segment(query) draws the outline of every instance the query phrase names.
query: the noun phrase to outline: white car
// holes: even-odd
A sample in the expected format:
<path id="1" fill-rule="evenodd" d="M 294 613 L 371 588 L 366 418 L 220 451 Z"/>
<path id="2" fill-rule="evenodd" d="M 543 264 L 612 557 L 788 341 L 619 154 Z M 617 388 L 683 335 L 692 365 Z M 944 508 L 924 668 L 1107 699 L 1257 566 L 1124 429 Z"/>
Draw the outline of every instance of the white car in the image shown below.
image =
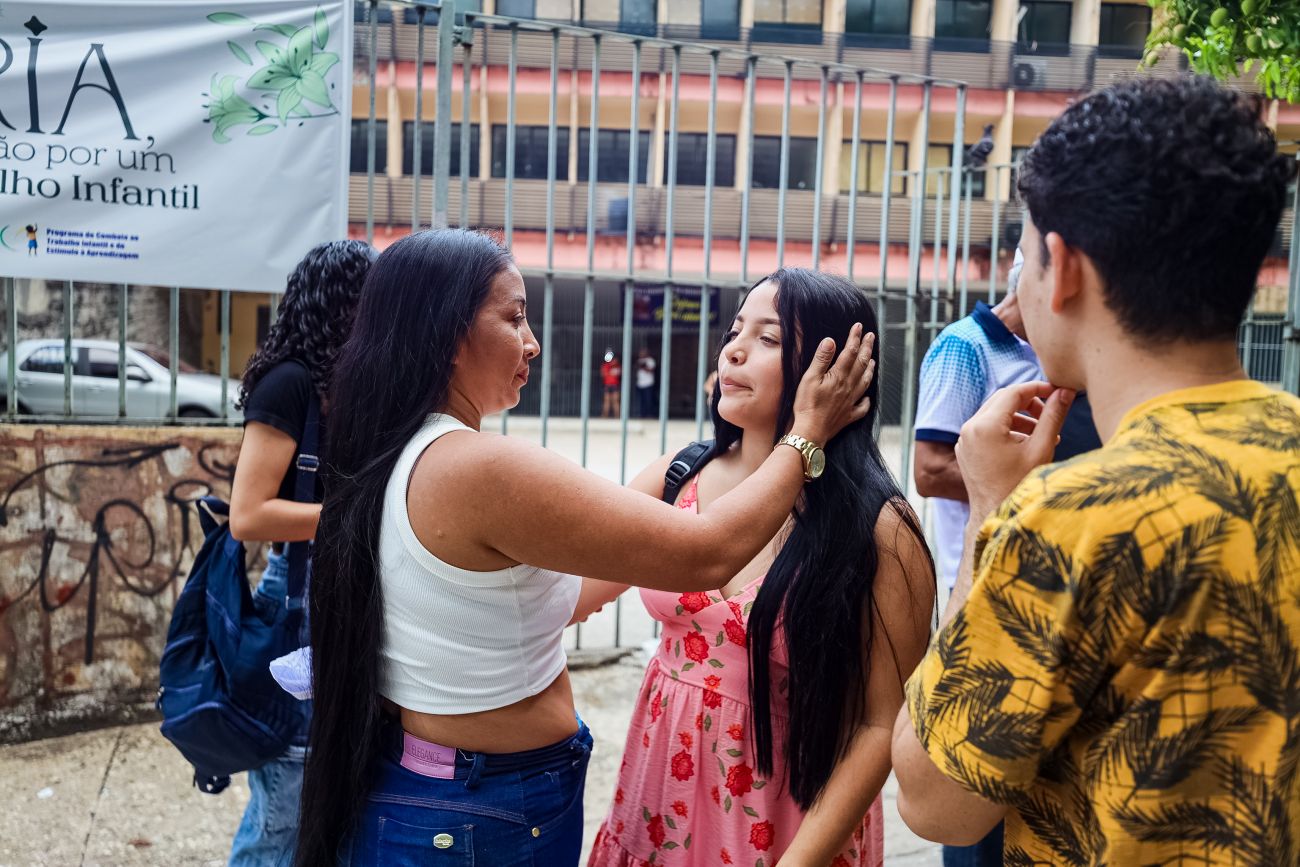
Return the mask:
<path id="1" fill-rule="evenodd" d="M 46 416 L 63 414 L 64 408 L 64 342 L 60 339 L 21 340 L 17 347 L 16 387 L 19 413 Z M 118 370 L 119 346 L 115 341 L 73 339 L 72 413 L 82 417 L 117 417 L 119 407 Z M 167 418 L 170 408 L 170 359 L 165 350 L 155 346 L 133 343 L 126 347 L 126 409 L 128 418 Z M 177 383 L 177 415 L 188 418 L 218 418 L 221 414 L 221 377 L 204 373 L 179 361 Z M 231 379 L 228 384 L 227 415 L 236 421 L 243 416 L 233 408 L 239 393 L 239 380 Z M 0 354 L 0 386 L 7 374 L 8 354 Z M 7 390 L 0 387 L 0 403 L 7 398 Z"/>

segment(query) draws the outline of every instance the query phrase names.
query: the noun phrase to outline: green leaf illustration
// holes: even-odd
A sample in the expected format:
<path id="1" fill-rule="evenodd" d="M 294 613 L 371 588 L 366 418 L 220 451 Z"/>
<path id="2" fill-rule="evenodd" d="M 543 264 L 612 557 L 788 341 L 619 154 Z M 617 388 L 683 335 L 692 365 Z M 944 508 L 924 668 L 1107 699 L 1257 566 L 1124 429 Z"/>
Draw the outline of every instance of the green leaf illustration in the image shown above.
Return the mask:
<path id="1" fill-rule="evenodd" d="M 753 808 L 748 806 L 744 806 L 743 809 L 746 814 L 754 818 L 759 818 L 759 813 Z"/>
<path id="2" fill-rule="evenodd" d="M 304 98 L 295 83 L 280 89 L 277 101 L 277 112 L 283 124 L 292 112 L 298 108 Z"/>
<path id="3" fill-rule="evenodd" d="M 226 12 L 219 12 L 208 15 L 207 19 L 212 22 L 218 24 L 239 26 L 250 25 L 253 23 L 250 19 L 236 13 Z"/>
<path id="4" fill-rule="evenodd" d="M 226 134 L 227 130 L 237 125 L 255 124 L 268 117 L 233 90 L 238 78 L 232 75 L 220 76 L 214 74 L 211 85 L 211 99 L 207 121 L 213 125 L 213 140 L 218 143 L 227 143 L 231 140 Z"/>
<path id="5" fill-rule="evenodd" d="M 287 38 L 291 37 L 296 33 L 298 28 L 286 24 L 276 25 L 262 24 L 253 29 L 257 30 L 274 32 L 279 35 Z"/>
<path id="6" fill-rule="evenodd" d="M 247 65 L 252 65 L 253 61 L 246 51 L 239 45 L 231 40 L 226 43 L 233 55 L 243 63 Z"/>
<path id="7" fill-rule="evenodd" d="M 299 74 L 309 66 L 313 52 L 313 35 L 311 27 L 304 27 L 294 33 L 290 40 L 286 54 L 286 60 L 289 67 L 294 73 Z"/>
<path id="8" fill-rule="evenodd" d="M 314 25 L 316 46 L 323 49 L 327 44 L 329 37 L 328 18 L 322 10 L 317 9 L 314 18 Z"/>
<path id="9" fill-rule="evenodd" d="M 281 49 L 273 43 L 264 40 L 260 40 L 255 43 L 256 47 L 270 64 L 277 65 L 282 65 L 283 55 Z"/>
<path id="10" fill-rule="evenodd" d="M 321 75 L 310 69 L 305 69 L 302 74 L 297 87 L 303 98 L 323 107 L 329 107 L 331 103 L 327 86 Z"/>
<path id="11" fill-rule="evenodd" d="M 252 89 L 278 91 L 297 83 L 297 77 L 287 74 L 282 67 L 273 65 L 262 68 L 249 79 L 247 86 Z"/>
<path id="12" fill-rule="evenodd" d="M 268 124 L 261 124 L 250 129 L 247 134 L 253 136 L 264 135 L 274 131 L 278 128 L 275 124 L 266 123 Z"/>

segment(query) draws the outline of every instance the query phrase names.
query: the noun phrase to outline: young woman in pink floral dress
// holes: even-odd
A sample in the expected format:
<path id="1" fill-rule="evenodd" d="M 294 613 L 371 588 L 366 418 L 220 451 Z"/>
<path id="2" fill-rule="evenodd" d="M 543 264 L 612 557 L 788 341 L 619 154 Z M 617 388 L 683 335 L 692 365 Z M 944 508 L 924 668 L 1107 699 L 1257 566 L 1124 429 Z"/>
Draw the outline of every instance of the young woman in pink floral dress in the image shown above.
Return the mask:
<path id="1" fill-rule="evenodd" d="M 719 592 L 676 594 L 642 589 L 642 599 L 664 632 L 647 670 L 632 721 L 613 804 L 594 844 L 588 867 L 714 867 L 731 864 L 759 867 L 882 865 L 883 831 L 879 793 L 890 771 L 890 737 L 906 678 L 923 653 L 928 639 L 935 592 L 933 565 L 920 528 L 881 458 L 873 434 L 878 376 L 870 387 L 872 411 L 826 445 L 824 474 L 810 481 L 784 530 Z M 712 412 L 717 438 L 716 457 L 682 488 L 677 507 L 701 512 L 747 477 L 789 429 L 794 388 L 813 348 L 826 335 L 841 341 L 855 320 L 874 335 L 876 318 L 866 297 L 846 280 L 802 269 L 785 269 L 760 282 L 747 296 L 721 349 Z M 626 588 L 589 581 L 579 605 L 580 615 L 594 610 Z M 642 472 L 632 487 L 662 497 L 669 455 Z"/>

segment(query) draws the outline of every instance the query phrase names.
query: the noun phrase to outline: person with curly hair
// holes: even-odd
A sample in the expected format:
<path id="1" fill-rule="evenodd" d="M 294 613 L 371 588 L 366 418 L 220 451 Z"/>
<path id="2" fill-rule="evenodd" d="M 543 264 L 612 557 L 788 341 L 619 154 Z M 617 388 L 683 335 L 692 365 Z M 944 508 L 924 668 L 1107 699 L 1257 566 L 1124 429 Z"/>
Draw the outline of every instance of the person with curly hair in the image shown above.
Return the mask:
<path id="1" fill-rule="evenodd" d="M 290 566 L 285 544 L 310 542 L 316 533 L 321 511 L 321 489 L 317 482 L 315 502 L 306 503 L 294 501 L 297 457 L 312 402 L 317 403 L 320 419 L 319 443 L 323 444 L 329 405 L 328 388 L 338 354 L 349 333 L 362 286 L 377 252 L 364 242 L 348 240 L 324 243 L 309 251 L 289 275 L 278 316 L 263 345 L 250 358 L 243 377 L 239 404 L 244 413 L 245 428 L 231 491 L 230 531 L 238 541 L 271 542 L 266 568 L 254 593 L 254 605 L 270 614 L 286 600 Z M 310 705 L 303 703 L 303 728 L 283 757 L 248 773 L 250 799 L 231 848 L 230 866 L 291 864 L 296 836 Z"/>
<path id="2" fill-rule="evenodd" d="M 892 749 L 901 818 L 920 836 L 950 845 L 972 845 L 1005 817 L 1005 864 L 1300 864 L 1300 399 L 1249 379 L 1238 357 L 1237 336 L 1280 217 L 1295 168 L 1261 118 L 1260 100 L 1201 77 L 1171 80 L 1139 79 L 1111 86 L 1075 103 L 1050 125 L 1024 159 L 1017 186 L 1026 207 L 1018 297 L 1025 328 L 1049 381 L 1012 385 L 994 394 L 961 429 L 955 451 L 971 510 L 957 581 L 938 634 L 908 685 L 908 700 L 896 721 Z M 1088 394 L 1102 448 L 1047 466 L 1076 391 Z"/>

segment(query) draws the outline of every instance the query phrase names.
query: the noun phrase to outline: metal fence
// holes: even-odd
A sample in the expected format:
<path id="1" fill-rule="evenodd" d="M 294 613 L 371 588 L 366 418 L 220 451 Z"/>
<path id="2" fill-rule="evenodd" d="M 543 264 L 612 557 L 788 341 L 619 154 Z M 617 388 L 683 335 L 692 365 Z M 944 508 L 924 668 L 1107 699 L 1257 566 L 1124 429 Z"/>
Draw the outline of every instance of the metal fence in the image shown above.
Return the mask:
<path id="1" fill-rule="evenodd" d="M 967 82 L 931 74 L 936 53 L 927 47 L 923 69 L 912 60 L 887 70 L 861 63 L 848 45 L 813 54 L 747 37 L 731 42 L 684 41 L 667 32 L 641 33 L 457 11 L 453 1 L 367 0 L 357 37 L 356 81 L 366 92 L 365 173 L 353 174 L 351 212 L 367 238 L 431 226 L 491 227 L 511 249 L 527 233 L 535 253 L 518 261 L 541 314 L 542 376 L 522 408 L 546 446 L 560 414 L 577 416 L 564 428 L 576 437 L 578 462 L 589 465 L 597 392 L 598 345 L 617 346 L 623 367 L 617 420 L 594 423 L 604 436 L 618 436 L 616 481 L 628 480 L 630 426 L 656 426 L 659 453 L 681 434 L 684 415 L 697 438 L 705 434 L 704 386 L 725 321 L 759 271 L 752 262 L 822 267 L 834 250 L 836 265 L 874 299 L 881 328 L 882 411 L 904 489 L 910 487 L 910 445 L 920 359 L 938 331 L 982 300 L 996 301 L 1005 290 L 1005 272 L 1019 235 L 1020 209 L 1015 201 L 975 196 L 977 182 L 998 191 L 1012 187 L 1013 165 L 965 166 Z M 47 338 L 44 372 L 58 379 L 60 406 L 28 407 L 22 377 L 32 373 L 32 355 L 21 355 L 15 280 L 6 278 L 6 412 L 9 422 L 238 423 L 231 402 L 231 292 L 216 292 L 220 393 L 204 419 L 183 398 L 180 343 L 181 288 L 168 289 L 165 402 L 150 412 L 132 411 L 131 395 L 151 373 L 132 361 L 132 286 L 115 287 L 117 322 L 115 365 L 97 372 L 115 388 L 116 412 L 79 413 L 79 382 L 93 372 L 89 346 L 75 336 L 74 285 L 64 286 L 61 338 Z M 860 178 L 863 91 L 875 87 L 888 92 L 881 191 L 824 189 L 827 135 L 828 92 L 842 90 L 851 122 L 849 178 Z M 1296 388 L 1300 379 L 1295 337 L 1300 320 L 1300 277 L 1291 269 L 1288 311 L 1252 311 L 1241 332 L 1241 355 L 1252 376 Z M 414 60 L 414 110 L 409 173 L 376 171 L 382 152 L 378 97 L 397 60 Z M 470 139 L 487 67 L 506 69 L 504 178 L 476 178 Z M 534 117 L 541 99 L 546 109 L 546 178 L 516 178 L 522 69 L 546 70 L 549 94 L 526 94 Z M 818 95 L 813 189 L 792 189 L 790 175 L 795 82 L 816 82 Z M 755 94 L 777 83 L 780 87 L 779 180 L 774 190 L 754 188 Z M 916 140 L 929 143 L 936 102 L 944 103 L 952 160 L 932 165 L 927 146 L 906 165 L 895 165 L 900 93 L 919 91 Z M 719 185 L 716 172 L 721 85 L 736 82 L 748 124 L 736 136 L 738 176 L 734 185 Z M 683 102 L 705 92 L 704 184 L 687 186 L 677 182 Z M 633 420 L 631 362 L 636 344 L 657 347 L 657 415 L 645 421 Z M 561 105 L 573 116 L 586 101 L 586 179 L 559 179 Z M 663 100 L 667 112 L 658 131 L 667 152 L 662 185 L 644 177 L 642 100 Z M 603 116 L 616 106 L 628 135 L 625 182 L 601 181 Z M 638 292 L 663 293 L 658 324 L 638 323 Z M 622 602 L 604 625 L 614 646 L 625 643 Z M 693 327 L 676 325 L 676 301 L 693 308 Z M 618 84 L 618 100 L 601 102 L 602 75 Z M 1279 243 L 1300 261 L 1290 223 Z M 859 246 L 876 252 L 871 269 L 860 267 Z M 672 377 L 674 355 L 687 357 L 684 376 Z M 423 166 L 427 136 L 432 136 L 432 167 Z M 557 235 L 573 241 L 558 258 Z M 426 119 L 426 89 L 434 100 L 432 119 Z M 722 243 L 734 267 L 720 266 Z M 455 148 L 460 174 L 450 172 Z"/>

